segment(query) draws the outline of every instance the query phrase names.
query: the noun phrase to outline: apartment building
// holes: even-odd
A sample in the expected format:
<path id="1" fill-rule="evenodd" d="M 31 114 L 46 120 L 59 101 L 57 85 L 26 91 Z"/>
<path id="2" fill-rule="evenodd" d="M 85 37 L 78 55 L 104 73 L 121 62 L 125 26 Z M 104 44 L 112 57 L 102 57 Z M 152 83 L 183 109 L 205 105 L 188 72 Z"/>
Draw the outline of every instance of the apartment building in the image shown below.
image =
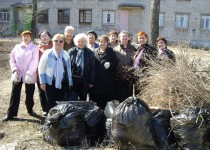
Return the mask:
<path id="1" fill-rule="evenodd" d="M 110 30 L 114 29 L 118 31 L 125 30 L 129 31 L 135 37 L 139 31 L 149 31 L 150 1 L 151 0 L 76 0 L 38 0 L 38 5 L 37 30 L 39 31 L 45 29 L 49 30 L 52 34 L 57 33 L 63 33 L 65 26 L 70 25 L 74 26 L 75 30 L 75 33 L 86 32 L 91 29 L 95 30 L 99 35 L 108 33 Z M 160 35 L 164 36 L 171 41 L 194 41 L 206 43 L 210 43 L 210 0 L 161 0 L 159 19 L 159 25 Z M 30 22 L 32 18 L 32 0 L 0 0 L 1 3 L 0 8 L 0 34 L 14 34 L 26 29 L 30 29 Z"/>

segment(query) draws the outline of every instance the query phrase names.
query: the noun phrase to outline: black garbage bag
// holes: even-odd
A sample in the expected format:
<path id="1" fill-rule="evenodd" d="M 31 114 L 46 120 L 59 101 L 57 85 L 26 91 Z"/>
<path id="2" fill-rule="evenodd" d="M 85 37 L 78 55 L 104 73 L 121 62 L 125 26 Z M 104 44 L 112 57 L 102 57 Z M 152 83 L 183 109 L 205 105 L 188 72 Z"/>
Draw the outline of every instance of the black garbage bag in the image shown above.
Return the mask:
<path id="1" fill-rule="evenodd" d="M 49 112 L 47 117 L 46 118 L 45 123 L 41 128 L 43 133 L 44 140 L 51 144 L 55 145 L 56 144 L 63 146 L 76 145 L 80 145 L 84 138 L 88 137 L 86 129 L 86 125 L 92 127 L 94 127 L 99 124 L 103 115 L 103 111 L 92 102 L 76 101 L 72 101 L 70 102 L 59 102 L 57 106 L 53 107 Z M 87 132 L 93 136 L 95 134 L 89 131 Z M 95 136 L 97 136 L 96 133 Z M 90 139 L 85 139 L 88 140 Z"/>
<path id="2" fill-rule="evenodd" d="M 120 144 L 122 148 L 123 147 L 129 147 L 131 146 L 136 148 L 134 149 L 141 149 L 143 145 L 144 146 L 155 146 L 153 138 L 153 134 L 152 119 L 152 114 L 149 108 L 145 102 L 138 98 L 134 97 L 130 97 L 126 99 L 126 100 L 119 104 L 119 105 L 115 110 L 112 120 L 112 133 L 113 139 L 115 144 Z"/>
<path id="3" fill-rule="evenodd" d="M 198 108 L 194 109 L 190 108 L 191 109 L 186 109 L 182 111 L 179 112 L 179 114 L 171 118 L 170 121 L 173 131 L 178 142 L 179 147 L 183 149 L 198 150 L 205 149 L 204 144 L 205 136 L 208 130 L 210 124 L 209 123 L 210 118 L 209 113 L 207 110 L 207 109 L 202 108 Z"/>
<path id="4" fill-rule="evenodd" d="M 153 126 L 155 130 L 155 142 L 156 146 L 160 149 L 164 149 L 171 150 L 178 149 L 175 137 L 173 131 L 171 131 L 170 120 L 170 119 L 172 116 L 170 111 L 168 110 L 158 110 L 154 116 L 153 117 Z"/>
<path id="5" fill-rule="evenodd" d="M 105 108 L 104 113 L 107 118 L 112 118 L 114 112 L 116 108 L 119 104 L 119 101 L 115 100 L 108 102 L 107 103 L 107 104 Z"/>

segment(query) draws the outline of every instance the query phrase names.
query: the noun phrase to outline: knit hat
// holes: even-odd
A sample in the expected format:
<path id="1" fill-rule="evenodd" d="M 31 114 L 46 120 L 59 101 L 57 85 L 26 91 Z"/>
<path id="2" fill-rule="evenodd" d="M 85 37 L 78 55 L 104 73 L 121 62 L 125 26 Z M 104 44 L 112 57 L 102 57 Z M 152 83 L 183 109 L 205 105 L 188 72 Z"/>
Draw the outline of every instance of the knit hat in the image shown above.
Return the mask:
<path id="1" fill-rule="evenodd" d="M 91 30 L 87 32 L 87 34 L 91 34 L 90 33 L 94 35 L 95 36 L 95 40 L 97 40 L 97 35 L 95 31 Z"/>

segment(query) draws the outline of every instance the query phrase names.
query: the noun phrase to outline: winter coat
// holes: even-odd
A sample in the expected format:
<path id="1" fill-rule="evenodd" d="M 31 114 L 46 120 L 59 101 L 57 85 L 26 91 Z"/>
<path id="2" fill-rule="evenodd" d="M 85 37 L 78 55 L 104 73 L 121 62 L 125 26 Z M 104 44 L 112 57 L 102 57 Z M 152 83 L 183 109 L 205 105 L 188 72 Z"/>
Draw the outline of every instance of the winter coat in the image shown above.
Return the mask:
<path id="1" fill-rule="evenodd" d="M 42 43 L 41 42 L 38 46 L 39 50 L 39 62 L 41 58 L 41 57 L 45 51 L 52 48 L 53 46 L 53 44 L 51 40 L 47 45 L 46 45 Z M 39 77 L 39 72 L 37 75 L 37 82 L 39 83 L 40 82 Z"/>
<path id="2" fill-rule="evenodd" d="M 39 66 L 38 68 L 40 81 L 41 85 L 42 83 L 46 83 L 50 85 L 52 85 L 53 78 L 55 65 L 56 61 L 56 58 L 54 54 L 53 55 L 53 50 L 54 48 L 47 50 L 42 56 L 40 60 Z M 71 66 L 70 61 L 69 55 L 64 49 L 63 52 L 63 58 L 62 58 L 66 65 L 67 70 L 68 82 L 69 82 L 68 85 L 71 86 L 73 85 L 72 76 Z"/>
<path id="3" fill-rule="evenodd" d="M 143 52 L 139 61 L 139 67 L 141 68 L 149 66 L 149 61 L 154 60 L 158 57 L 157 56 L 158 52 L 156 48 L 148 44 L 146 44 L 142 47 L 137 48 L 137 51 L 134 57 L 134 63 L 135 61 L 135 60 L 140 52 L 141 51 L 143 50 Z"/>
<path id="4" fill-rule="evenodd" d="M 37 46 L 31 42 L 26 46 L 22 42 L 21 44 L 17 44 L 12 51 L 10 57 L 10 65 L 12 72 L 16 70 L 18 74 L 18 79 L 20 83 L 21 79 L 23 80 L 21 81 L 25 82 L 25 78 L 26 74 L 30 75 L 32 78 L 33 83 L 36 83 L 37 81 L 37 71 L 39 55 L 39 51 Z"/>
<path id="5" fill-rule="evenodd" d="M 88 85 L 90 84 L 94 85 L 95 81 L 95 61 L 94 52 L 89 49 L 90 48 L 85 47 L 84 50 L 84 67 L 82 79 L 83 79 L 83 93 L 86 94 L 87 94 L 89 89 Z M 76 47 L 74 47 L 70 49 L 69 52 L 71 62 L 72 72 L 73 74 L 71 75 L 74 75 L 75 63 L 78 50 L 78 48 Z"/>
<path id="6" fill-rule="evenodd" d="M 94 51 L 95 55 L 95 68 L 96 76 L 95 83 L 94 87 L 93 94 L 98 95 L 103 95 L 110 94 L 110 97 L 113 93 L 113 86 L 115 78 L 115 74 L 117 65 L 117 61 L 116 56 L 112 48 L 107 47 L 104 53 L 100 55 L 99 48 Z M 110 67 L 107 69 L 105 69 L 104 64 L 104 63 L 108 62 L 110 63 Z"/>
<path id="7" fill-rule="evenodd" d="M 158 55 L 159 60 L 160 59 L 165 56 L 169 59 L 173 61 L 174 63 L 175 61 L 175 57 L 174 53 L 170 50 L 169 49 L 165 49 L 162 53 Z"/>
<path id="8" fill-rule="evenodd" d="M 124 74 L 126 74 L 128 69 L 132 67 L 133 63 L 133 57 L 135 53 L 136 49 L 133 45 L 129 43 L 127 47 L 128 48 L 123 48 L 125 47 L 121 44 L 115 47 L 114 48 L 115 53 L 117 58 L 117 63 L 118 63 L 117 67 L 116 76 L 120 78 L 123 78 Z"/>

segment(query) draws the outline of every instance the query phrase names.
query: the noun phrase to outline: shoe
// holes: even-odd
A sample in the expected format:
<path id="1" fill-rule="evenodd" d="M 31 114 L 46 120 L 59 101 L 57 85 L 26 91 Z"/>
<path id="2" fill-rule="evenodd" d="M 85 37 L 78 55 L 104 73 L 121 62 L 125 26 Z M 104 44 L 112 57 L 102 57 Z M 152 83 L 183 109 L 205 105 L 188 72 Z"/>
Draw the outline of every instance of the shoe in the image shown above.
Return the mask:
<path id="1" fill-rule="evenodd" d="M 6 116 L 1 120 L 4 121 L 8 121 L 13 119 L 13 117 L 7 116 Z"/>
<path id="2" fill-rule="evenodd" d="M 32 110 L 33 111 L 28 111 L 28 114 L 31 116 L 36 116 L 37 114 Z"/>

